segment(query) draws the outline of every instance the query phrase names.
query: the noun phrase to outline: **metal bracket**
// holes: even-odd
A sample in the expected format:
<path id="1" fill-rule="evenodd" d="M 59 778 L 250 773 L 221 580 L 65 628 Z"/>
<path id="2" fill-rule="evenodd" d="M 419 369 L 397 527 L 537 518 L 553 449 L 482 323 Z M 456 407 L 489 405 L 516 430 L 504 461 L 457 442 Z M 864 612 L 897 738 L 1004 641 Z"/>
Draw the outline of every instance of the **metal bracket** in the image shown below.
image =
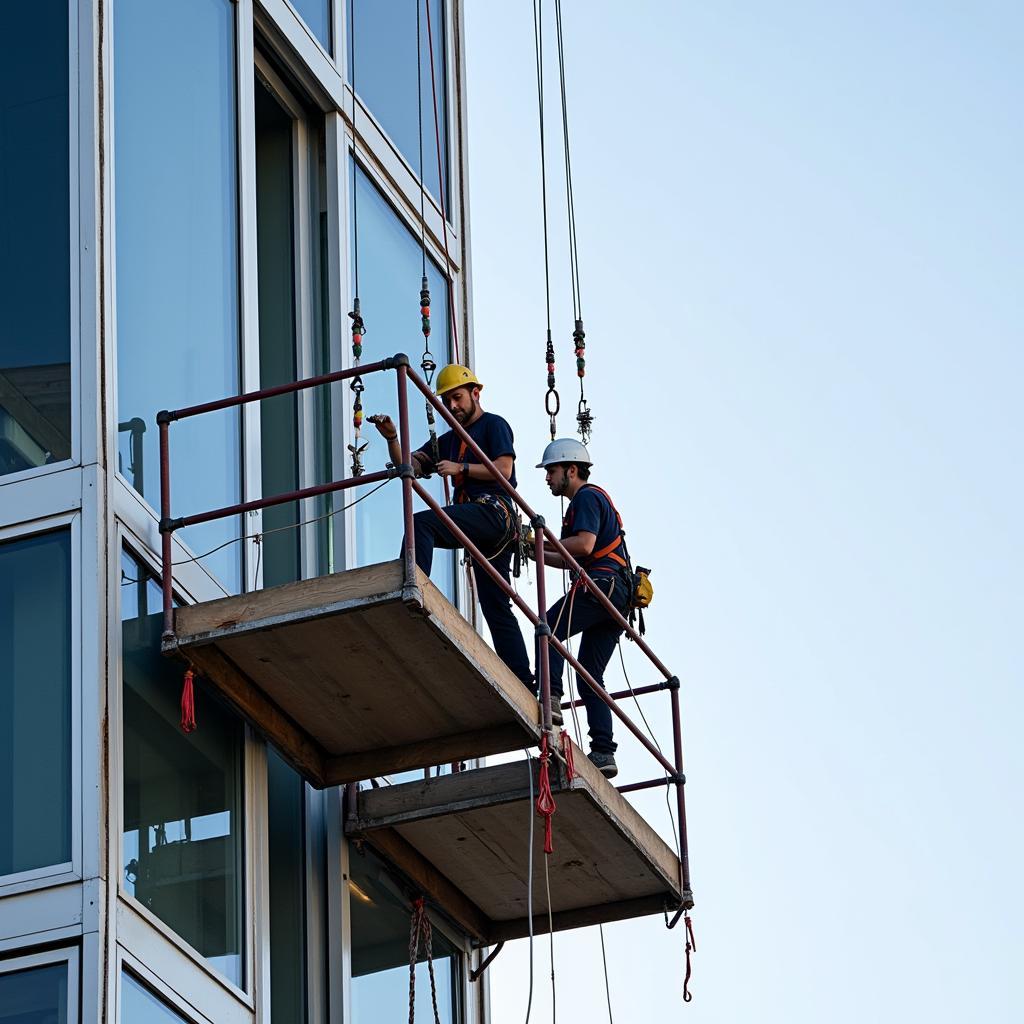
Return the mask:
<path id="1" fill-rule="evenodd" d="M 498 943 L 489 954 L 475 970 L 471 971 L 469 977 L 471 982 L 475 982 L 479 980 L 483 973 L 501 951 L 506 941 L 502 940 Z"/>

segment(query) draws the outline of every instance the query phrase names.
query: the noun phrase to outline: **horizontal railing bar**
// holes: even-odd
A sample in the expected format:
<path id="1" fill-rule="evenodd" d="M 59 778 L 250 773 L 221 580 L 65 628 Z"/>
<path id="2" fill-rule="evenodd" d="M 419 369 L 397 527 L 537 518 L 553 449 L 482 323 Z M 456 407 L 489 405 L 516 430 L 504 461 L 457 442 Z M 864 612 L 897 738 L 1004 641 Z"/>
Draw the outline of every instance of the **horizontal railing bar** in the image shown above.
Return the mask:
<path id="1" fill-rule="evenodd" d="M 167 525 L 167 532 L 192 526 L 214 520 L 321 495 L 340 491 L 366 484 L 370 484 L 396 478 L 398 474 L 395 470 L 384 470 L 355 477 L 351 477 L 325 484 L 311 486 L 290 492 L 221 508 L 208 512 L 171 520 Z M 162 531 L 165 524 L 161 524 Z"/>
<path id="2" fill-rule="evenodd" d="M 616 787 L 617 791 L 622 794 L 665 786 L 673 784 L 677 781 L 673 776 L 665 776 L 641 782 Z"/>
<path id="3" fill-rule="evenodd" d="M 657 683 L 615 692 L 609 695 L 616 700 L 658 692 L 671 688 L 671 683 L 667 681 Z M 561 705 L 562 709 L 566 709 L 577 708 L 583 706 L 585 702 L 581 699 L 564 702 Z"/>
<path id="4" fill-rule="evenodd" d="M 296 381 L 253 391 L 238 395 L 185 408 L 158 413 L 158 423 L 162 417 L 171 421 L 175 421 L 281 395 L 354 378 L 358 376 L 395 368 L 395 358 L 387 359 Z"/>

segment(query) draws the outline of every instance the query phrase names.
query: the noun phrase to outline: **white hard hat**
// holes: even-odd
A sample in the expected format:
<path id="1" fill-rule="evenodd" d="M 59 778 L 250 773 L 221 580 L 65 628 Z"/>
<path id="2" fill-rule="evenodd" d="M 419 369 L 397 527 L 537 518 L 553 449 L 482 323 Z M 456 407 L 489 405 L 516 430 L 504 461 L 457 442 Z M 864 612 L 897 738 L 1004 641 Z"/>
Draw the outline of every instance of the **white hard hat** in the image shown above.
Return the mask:
<path id="1" fill-rule="evenodd" d="M 568 463 L 583 464 L 589 466 L 593 464 L 586 447 L 580 442 L 571 438 L 555 439 L 547 445 L 542 456 L 542 462 L 535 468 L 546 468 L 550 465 Z"/>

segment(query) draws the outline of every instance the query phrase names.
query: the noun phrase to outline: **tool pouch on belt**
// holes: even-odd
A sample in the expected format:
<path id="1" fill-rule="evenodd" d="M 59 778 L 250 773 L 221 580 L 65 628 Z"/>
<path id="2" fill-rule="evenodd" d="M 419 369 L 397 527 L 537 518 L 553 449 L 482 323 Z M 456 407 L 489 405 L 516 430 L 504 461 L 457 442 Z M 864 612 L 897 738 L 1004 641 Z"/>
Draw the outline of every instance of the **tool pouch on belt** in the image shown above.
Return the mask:
<path id="1" fill-rule="evenodd" d="M 521 536 L 520 517 L 513 512 L 510 502 L 489 494 L 485 494 L 470 499 L 474 503 L 484 505 L 493 509 L 497 512 L 504 522 L 504 532 L 500 541 L 494 552 L 488 555 L 488 561 L 492 560 L 502 553 L 511 542 Z M 521 545 L 517 543 L 514 558 L 517 562 Z M 514 575 L 519 576 L 518 571 Z"/>
<path id="2" fill-rule="evenodd" d="M 631 587 L 628 620 L 637 630 L 642 637 L 646 630 L 643 609 L 649 606 L 653 600 L 653 586 L 649 577 L 651 570 L 638 565 L 635 570 L 631 569 L 630 574 Z"/>

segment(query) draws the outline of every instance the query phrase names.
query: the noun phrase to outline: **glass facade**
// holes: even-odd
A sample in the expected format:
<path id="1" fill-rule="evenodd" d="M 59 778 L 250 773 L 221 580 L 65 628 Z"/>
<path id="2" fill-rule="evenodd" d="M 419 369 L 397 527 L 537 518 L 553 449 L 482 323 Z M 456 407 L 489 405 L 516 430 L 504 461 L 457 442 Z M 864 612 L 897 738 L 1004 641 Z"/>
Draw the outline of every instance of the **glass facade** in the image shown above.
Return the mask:
<path id="1" fill-rule="evenodd" d="M 449 208 L 446 38 L 444 26 L 445 4 L 440 0 L 389 0 L 388 4 L 369 0 L 349 0 L 354 5 L 349 13 L 354 20 L 349 40 L 349 77 L 351 82 L 354 60 L 356 93 L 397 147 L 418 176 L 420 165 L 420 124 L 422 120 L 422 147 L 423 179 L 429 192 L 440 201 L 442 197 L 438 168 L 437 143 L 439 137 L 445 205 Z M 430 74 L 431 60 L 425 4 L 429 2 L 433 47 L 434 82 L 437 99 L 437 131 L 435 135 L 434 105 Z M 417 73 L 420 78 L 420 117 L 417 110 Z M 419 10 L 419 60 L 417 64 L 417 14 Z"/>
<path id="2" fill-rule="evenodd" d="M 0 59 L 0 453 L 0 476 L 66 460 L 71 457 L 71 297 L 68 3 L 64 0 L 40 0 L 31 4 L 5 4 Z"/>
<path id="3" fill-rule="evenodd" d="M 161 590 L 138 559 L 125 552 L 122 557 L 121 604 L 122 625 L 124 830 L 122 846 L 123 888 L 188 942 L 231 981 L 242 986 L 243 884 L 242 800 L 243 730 L 241 722 L 223 707 L 203 680 L 196 678 L 195 703 L 199 728 L 188 736 L 179 728 L 183 664 L 160 654 Z"/>
<path id="4" fill-rule="evenodd" d="M 409 950 L 411 907 L 402 890 L 382 862 L 370 853 L 352 855 L 349 881 L 352 940 L 352 1024 L 375 1024 L 379 1021 L 405 1019 L 409 1011 Z M 435 925 L 432 929 L 432 952 L 439 1019 L 444 1024 L 456 1024 L 461 1018 L 460 956 L 454 946 Z M 416 1019 L 433 1020 L 429 973 L 425 950 L 421 949 L 415 970 L 416 980 Z"/>
<path id="5" fill-rule="evenodd" d="M 289 0 L 296 11 L 327 52 L 332 52 L 331 26 L 331 0 Z"/>
<path id="6" fill-rule="evenodd" d="M 177 1014 L 134 978 L 131 974 L 124 972 L 122 976 L 121 989 L 121 1024 L 185 1024 L 185 1019 Z"/>
<path id="7" fill-rule="evenodd" d="M 71 860 L 71 748 L 72 656 L 71 539 L 69 529 L 0 543 L 0 876 L 66 863 Z"/>
<path id="8" fill-rule="evenodd" d="M 0 1024 L 69 1024 L 68 994 L 68 969 L 66 963 L 58 963 L 0 974 Z"/>
<path id="9" fill-rule="evenodd" d="M 117 362 L 119 471 L 154 508 L 159 507 L 159 473 L 156 413 L 235 394 L 239 391 L 239 298 L 235 51 L 235 5 L 229 0 L 180 0 L 172 4 L 155 4 L 147 0 L 117 0 L 113 3 Z M 233 504 L 240 500 L 240 434 L 238 410 L 228 410 L 177 423 L 171 429 L 172 513 L 184 515 Z M 198 554 L 238 534 L 238 521 L 222 520 L 185 530 L 181 537 Z M 230 589 L 240 588 L 240 545 L 230 545 L 205 560 L 206 566 Z"/>
<path id="10" fill-rule="evenodd" d="M 362 358 L 370 362 L 405 350 L 416 365 L 421 344 L 419 294 L 423 267 L 421 246 L 360 167 L 354 169 L 353 194 L 358 207 L 359 294 L 367 331 Z M 397 486 L 388 486 L 356 506 L 357 558 L 360 566 L 398 558 L 402 535 L 402 506 Z M 448 287 L 440 269 L 428 258 L 426 268 L 431 295 L 431 350 L 439 367 L 450 361 Z M 393 374 L 367 376 L 363 404 L 367 413 L 386 413 L 397 421 L 397 395 Z M 435 554 L 431 577 L 449 598 L 454 594 L 454 555 L 438 550 Z M 363 459 L 368 470 L 383 468 L 388 460 L 387 445 L 371 425 L 363 432 L 370 445 Z M 410 416 L 413 447 L 418 447 L 428 440 L 424 408 L 410 390 Z M 443 482 L 436 476 L 424 482 L 443 503 Z M 438 416 L 439 434 L 446 428 Z M 385 351 L 372 346 L 389 344 Z"/>

